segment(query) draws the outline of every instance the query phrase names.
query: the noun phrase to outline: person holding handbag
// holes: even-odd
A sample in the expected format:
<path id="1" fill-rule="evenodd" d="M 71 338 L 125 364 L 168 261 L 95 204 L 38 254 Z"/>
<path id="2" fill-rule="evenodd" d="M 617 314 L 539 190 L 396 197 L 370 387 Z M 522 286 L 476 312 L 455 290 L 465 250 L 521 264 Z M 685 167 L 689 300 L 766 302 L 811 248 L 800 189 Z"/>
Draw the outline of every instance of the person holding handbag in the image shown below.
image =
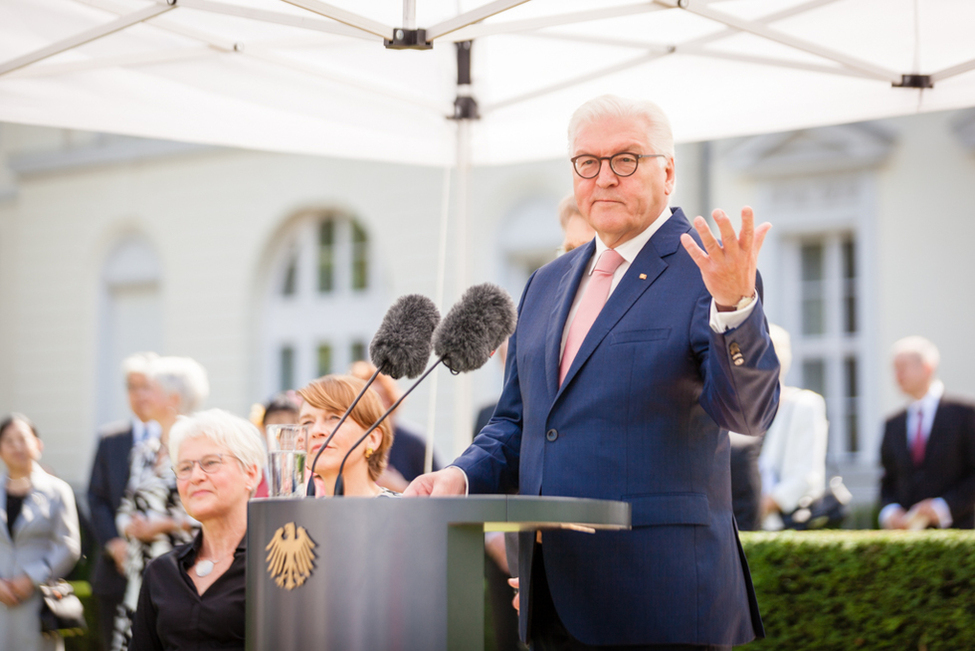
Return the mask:
<path id="1" fill-rule="evenodd" d="M 0 455 L 5 467 L 0 477 L 0 651 L 46 651 L 63 648 L 63 640 L 56 634 L 42 634 L 40 617 L 42 601 L 39 585 L 66 576 L 79 559 L 81 550 L 78 518 L 73 492 L 67 483 L 45 472 L 38 463 L 43 447 L 32 421 L 20 414 L 13 414 L 0 421 Z"/>

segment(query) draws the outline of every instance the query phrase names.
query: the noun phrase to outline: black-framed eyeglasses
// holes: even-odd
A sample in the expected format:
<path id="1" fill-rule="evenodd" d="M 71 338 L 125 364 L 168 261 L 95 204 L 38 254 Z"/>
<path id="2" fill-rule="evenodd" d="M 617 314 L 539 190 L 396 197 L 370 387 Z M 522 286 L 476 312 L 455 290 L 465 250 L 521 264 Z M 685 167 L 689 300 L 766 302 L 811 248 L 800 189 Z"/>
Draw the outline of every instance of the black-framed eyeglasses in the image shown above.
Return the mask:
<path id="1" fill-rule="evenodd" d="M 205 456 L 198 460 L 185 460 L 173 466 L 173 469 L 178 479 L 184 480 L 189 478 L 193 471 L 194 465 L 199 465 L 202 471 L 207 474 L 211 474 L 218 471 L 225 464 L 225 458 L 237 459 L 234 455 L 212 454 Z"/>
<path id="2" fill-rule="evenodd" d="M 628 177 L 635 173 L 642 158 L 661 157 L 667 157 L 662 154 L 648 154 L 644 155 L 628 152 L 621 152 L 608 157 L 599 157 L 585 154 L 574 157 L 570 159 L 577 174 L 584 179 L 591 179 L 599 176 L 603 160 L 609 161 L 610 168 L 618 177 Z"/>

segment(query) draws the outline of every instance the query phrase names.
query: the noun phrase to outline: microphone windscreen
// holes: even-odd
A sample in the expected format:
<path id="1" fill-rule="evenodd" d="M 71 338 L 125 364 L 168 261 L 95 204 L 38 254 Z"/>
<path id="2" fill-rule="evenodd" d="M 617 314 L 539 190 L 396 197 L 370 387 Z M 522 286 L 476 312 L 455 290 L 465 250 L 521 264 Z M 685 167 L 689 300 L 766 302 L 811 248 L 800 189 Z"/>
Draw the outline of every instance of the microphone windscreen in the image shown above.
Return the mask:
<path id="1" fill-rule="evenodd" d="M 397 379 L 404 376 L 414 378 L 423 372 L 429 360 L 432 347 L 432 335 L 440 320 L 440 314 L 433 302 L 422 295 L 410 294 L 399 298 L 388 310 L 370 345 L 370 357 L 374 365 L 383 373 Z"/>
<path id="2" fill-rule="evenodd" d="M 493 353 L 514 331 L 517 320 L 517 311 L 511 296 L 503 289 L 489 282 L 469 288 L 443 319 L 433 335 L 433 344 L 436 354 L 453 373 L 472 371 L 484 365 Z"/>

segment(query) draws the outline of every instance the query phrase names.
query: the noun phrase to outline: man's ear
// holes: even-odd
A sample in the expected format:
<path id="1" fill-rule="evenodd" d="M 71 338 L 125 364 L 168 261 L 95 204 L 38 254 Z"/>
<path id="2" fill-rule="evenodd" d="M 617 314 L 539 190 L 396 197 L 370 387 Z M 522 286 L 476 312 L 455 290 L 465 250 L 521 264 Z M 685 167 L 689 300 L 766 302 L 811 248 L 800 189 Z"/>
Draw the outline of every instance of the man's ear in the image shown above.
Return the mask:
<path id="1" fill-rule="evenodd" d="M 673 157 L 668 157 L 665 169 L 666 176 L 665 187 L 665 194 L 668 195 L 672 194 L 675 188 L 676 178 L 676 172 L 675 161 Z"/>

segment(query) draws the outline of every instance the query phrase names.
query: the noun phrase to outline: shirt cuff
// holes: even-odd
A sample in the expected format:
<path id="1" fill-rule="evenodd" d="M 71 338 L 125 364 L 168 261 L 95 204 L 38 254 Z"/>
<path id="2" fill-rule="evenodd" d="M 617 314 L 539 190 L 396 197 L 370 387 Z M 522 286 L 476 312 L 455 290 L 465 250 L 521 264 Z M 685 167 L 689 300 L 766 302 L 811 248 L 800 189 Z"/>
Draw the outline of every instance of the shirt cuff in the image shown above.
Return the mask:
<path id="1" fill-rule="evenodd" d="M 887 524 L 893 514 L 899 510 L 903 512 L 903 508 L 900 504 L 892 503 L 882 508 L 878 516 L 878 521 L 882 529 L 883 528 L 887 528 Z"/>
<path id="2" fill-rule="evenodd" d="M 944 499 L 939 497 L 940 498 L 933 498 L 931 504 L 938 516 L 938 524 L 939 528 L 950 528 L 953 522 L 953 520 L 950 509 Z"/>
<path id="3" fill-rule="evenodd" d="M 751 302 L 742 309 L 729 312 L 718 312 L 716 302 L 712 299 L 710 307 L 710 326 L 714 332 L 719 334 L 738 327 L 748 318 L 758 302 L 756 292 L 753 296 Z"/>
<path id="4" fill-rule="evenodd" d="M 469 496 L 469 479 L 465 471 L 461 468 L 454 465 L 450 465 L 446 467 L 456 468 L 461 472 L 464 478 L 465 484 L 464 496 Z"/>

